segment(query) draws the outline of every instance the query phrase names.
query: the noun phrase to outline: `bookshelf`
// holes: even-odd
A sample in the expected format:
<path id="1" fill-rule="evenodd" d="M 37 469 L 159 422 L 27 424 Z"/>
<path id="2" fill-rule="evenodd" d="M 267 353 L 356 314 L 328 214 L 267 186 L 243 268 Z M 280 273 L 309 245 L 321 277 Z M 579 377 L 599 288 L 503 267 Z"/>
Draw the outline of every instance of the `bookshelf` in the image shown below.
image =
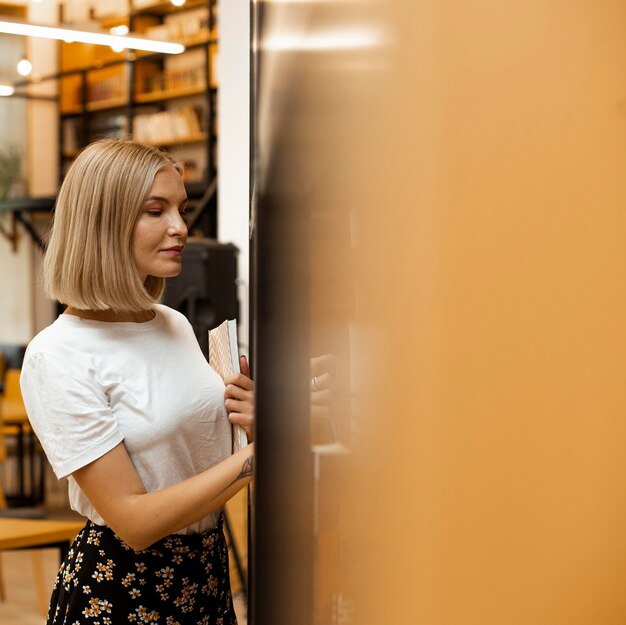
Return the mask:
<path id="1" fill-rule="evenodd" d="M 65 42 L 60 43 L 60 82 L 59 97 L 60 119 L 60 160 L 62 177 L 80 149 L 96 138 L 133 136 L 138 140 L 165 148 L 186 164 L 186 184 L 190 198 L 202 196 L 216 176 L 217 54 L 216 0 L 189 0 L 180 8 L 169 3 L 147 0 L 102 0 L 88 17 L 104 29 L 125 25 L 132 31 L 153 39 L 165 39 L 185 44 L 186 50 L 180 56 L 128 51 L 116 52 L 107 47 Z M 75 21 L 80 17 L 63 15 L 63 21 Z M 213 236 L 214 232 L 203 232 L 207 236 Z"/>

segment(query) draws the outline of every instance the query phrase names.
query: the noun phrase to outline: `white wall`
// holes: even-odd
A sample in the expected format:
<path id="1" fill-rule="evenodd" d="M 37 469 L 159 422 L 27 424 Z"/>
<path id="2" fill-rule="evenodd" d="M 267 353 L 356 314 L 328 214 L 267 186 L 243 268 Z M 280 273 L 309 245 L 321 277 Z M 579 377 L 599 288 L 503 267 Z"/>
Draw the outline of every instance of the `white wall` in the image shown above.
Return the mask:
<path id="1" fill-rule="evenodd" d="M 29 234 L 18 224 L 18 239 L 16 250 L 4 237 L 0 238 L 0 285 L 4 294 L 0 301 L 0 342 L 27 343 L 36 332 L 52 321 L 54 314 L 54 304 L 42 295 L 39 278 L 40 252 L 32 243 Z M 13 98 L 0 100 L 0 141 L 4 146 L 11 141 L 21 146 L 25 158 L 24 169 L 29 194 L 33 196 L 55 195 L 58 180 L 57 148 L 58 109 L 54 103 Z M 14 67 L 22 55 L 26 54 L 33 64 L 33 74 L 45 75 L 57 72 L 57 43 L 39 39 L 28 39 L 6 35 L 0 37 L 1 79 L 9 82 L 21 80 Z M 28 10 L 29 18 L 40 23 L 48 23 L 56 21 L 57 9 L 56 1 L 29 5 Z M 50 80 L 28 89 L 31 94 L 52 95 L 56 94 L 56 84 Z M 39 219 L 35 229 L 42 230 L 43 225 Z"/>
<path id="2" fill-rule="evenodd" d="M 32 300 L 29 287 L 31 271 L 30 243 L 27 235 L 19 225 L 17 247 L 14 251 L 12 244 L 4 236 L 0 236 L 0 283 L 2 290 L 0 301 L 0 342 L 15 343 L 23 343 L 30 339 L 32 330 L 30 311 Z M 24 155 L 25 149 L 26 104 L 24 99 L 12 98 L 0 98 L 0 146 L 16 145 Z M 18 61 L 24 53 L 24 41 L 17 36 L 2 35 L 0 39 L 0 81 L 9 83 L 19 78 L 15 68 Z M 12 219 L 10 215 L 0 215 L 0 223 L 5 230 L 12 230 Z"/>
<path id="3" fill-rule="evenodd" d="M 33 196 L 56 196 L 59 176 L 58 151 L 58 137 L 59 111 L 57 102 L 29 100 L 27 108 L 27 156 L 29 192 Z M 55 304 L 44 295 L 41 286 L 41 263 L 43 256 L 39 248 L 32 245 L 32 266 L 30 282 L 32 308 L 30 312 L 33 335 L 51 323 L 56 315 Z M 56 73 L 59 66 L 58 55 L 59 47 L 58 43 L 50 40 L 30 38 L 27 43 L 28 54 L 33 64 L 33 73 L 48 75 Z M 49 1 L 35 4 L 31 2 L 29 8 L 29 18 L 38 23 L 56 23 L 59 9 L 57 2 Z M 30 87 L 29 92 L 34 95 L 53 96 L 58 93 L 58 84 L 54 81 L 45 81 Z M 35 221 L 34 226 L 37 232 L 43 232 L 49 223 L 44 217 Z"/>
<path id="4" fill-rule="evenodd" d="M 32 333 L 32 325 L 30 313 L 32 300 L 29 286 L 31 277 L 31 268 L 30 245 L 27 241 L 27 235 L 21 230 L 17 252 L 12 251 L 11 246 L 3 236 L 0 240 L 0 279 L 2 286 L 2 296 L 0 300 L 0 342 L 7 343 L 25 343 L 30 340 Z"/>
<path id="5" fill-rule="evenodd" d="M 247 353 L 249 329 L 249 228 L 250 130 L 249 126 L 250 110 L 250 0 L 220 0 L 218 21 L 219 43 L 218 74 L 218 133 L 219 139 L 218 162 L 218 240 L 233 243 L 239 248 L 239 288 L 240 308 L 239 337 L 241 353 Z"/>
<path id="6" fill-rule="evenodd" d="M 29 100 L 27 108 L 27 156 L 29 191 L 32 196 L 42 196 L 55 195 L 58 183 L 58 145 L 59 111 L 57 102 Z M 37 74 L 41 76 L 54 74 L 58 71 L 59 63 L 58 58 L 59 44 L 54 41 L 38 38 L 28 38 L 26 42 L 28 55 L 33 65 L 33 76 Z M 55 1 L 47 1 L 29 5 L 29 17 L 33 22 L 50 24 L 57 22 L 59 8 Z M 50 80 L 29 86 L 29 94 L 43 96 L 56 96 L 58 92 L 58 83 Z"/>

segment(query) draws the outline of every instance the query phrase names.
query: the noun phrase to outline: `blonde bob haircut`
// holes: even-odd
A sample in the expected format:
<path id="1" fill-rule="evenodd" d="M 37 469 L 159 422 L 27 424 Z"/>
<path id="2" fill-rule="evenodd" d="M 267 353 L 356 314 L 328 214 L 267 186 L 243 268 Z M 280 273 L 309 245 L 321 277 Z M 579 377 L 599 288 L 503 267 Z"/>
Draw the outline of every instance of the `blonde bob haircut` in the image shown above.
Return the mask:
<path id="1" fill-rule="evenodd" d="M 182 174 L 182 166 L 164 152 L 129 139 L 105 139 L 90 144 L 74 160 L 60 188 L 55 206 L 53 223 L 49 236 L 43 267 L 44 288 L 48 295 L 62 303 L 83 310 L 141 311 L 151 308 L 162 296 L 165 282 L 162 277 L 148 276 L 143 284 L 136 269 L 133 253 L 133 231 L 157 172 L 170 166 Z"/>

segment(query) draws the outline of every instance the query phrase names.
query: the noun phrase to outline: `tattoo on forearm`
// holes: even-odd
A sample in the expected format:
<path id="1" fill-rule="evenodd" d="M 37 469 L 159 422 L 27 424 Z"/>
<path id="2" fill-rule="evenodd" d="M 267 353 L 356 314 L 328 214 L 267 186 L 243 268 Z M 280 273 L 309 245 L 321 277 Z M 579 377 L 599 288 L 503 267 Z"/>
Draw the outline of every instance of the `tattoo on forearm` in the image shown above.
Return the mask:
<path id="1" fill-rule="evenodd" d="M 244 462 L 241 470 L 235 481 L 253 474 L 254 466 L 253 456 L 249 456 Z"/>
<path id="2" fill-rule="evenodd" d="M 239 480 L 253 475 L 254 469 L 254 456 L 249 456 L 244 462 L 240 472 L 233 481 L 232 481 L 214 497 L 214 500 L 218 498 Z"/>

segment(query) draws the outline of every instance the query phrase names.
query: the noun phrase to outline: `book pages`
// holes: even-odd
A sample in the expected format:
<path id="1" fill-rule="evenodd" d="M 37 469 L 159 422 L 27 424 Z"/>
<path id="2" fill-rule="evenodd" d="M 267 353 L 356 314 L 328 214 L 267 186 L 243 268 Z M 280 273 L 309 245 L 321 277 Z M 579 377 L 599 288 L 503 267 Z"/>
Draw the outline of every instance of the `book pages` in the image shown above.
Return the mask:
<path id="1" fill-rule="evenodd" d="M 234 373 L 240 372 L 238 351 L 237 344 L 237 329 L 235 320 L 226 320 L 216 328 L 209 331 L 209 363 L 223 380 Z M 238 450 L 247 446 L 247 437 L 244 430 L 239 426 L 233 424 L 233 453 Z"/>

